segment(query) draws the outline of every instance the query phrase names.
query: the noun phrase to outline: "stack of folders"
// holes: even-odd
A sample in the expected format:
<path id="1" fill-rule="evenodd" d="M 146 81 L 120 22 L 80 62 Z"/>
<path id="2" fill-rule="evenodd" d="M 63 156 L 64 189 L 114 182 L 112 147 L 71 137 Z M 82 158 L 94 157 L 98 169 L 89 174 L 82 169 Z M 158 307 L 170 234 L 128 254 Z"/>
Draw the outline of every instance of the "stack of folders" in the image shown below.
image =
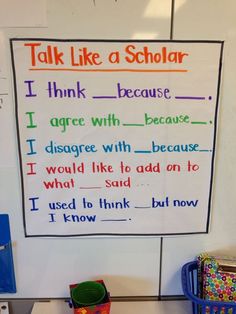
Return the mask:
<path id="1" fill-rule="evenodd" d="M 200 298 L 207 300 L 215 301 L 232 302 L 236 302 L 236 258 L 232 257 L 220 256 L 212 256 L 207 253 L 203 253 L 198 256 L 198 293 Z"/>

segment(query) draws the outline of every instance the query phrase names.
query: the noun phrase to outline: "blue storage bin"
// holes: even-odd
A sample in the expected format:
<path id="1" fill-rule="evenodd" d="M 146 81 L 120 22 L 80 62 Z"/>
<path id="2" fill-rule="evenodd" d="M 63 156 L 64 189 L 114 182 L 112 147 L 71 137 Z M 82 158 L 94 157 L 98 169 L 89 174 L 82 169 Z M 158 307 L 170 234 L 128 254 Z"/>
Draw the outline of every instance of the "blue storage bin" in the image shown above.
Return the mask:
<path id="1" fill-rule="evenodd" d="M 198 297 L 198 289 L 197 266 L 197 261 L 193 261 L 186 264 L 182 267 L 182 285 L 183 291 L 186 297 L 192 302 L 192 306 L 193 314 L 236 314 L 236 302 L 231 302 L 211 301 L 202 299 Z"/>

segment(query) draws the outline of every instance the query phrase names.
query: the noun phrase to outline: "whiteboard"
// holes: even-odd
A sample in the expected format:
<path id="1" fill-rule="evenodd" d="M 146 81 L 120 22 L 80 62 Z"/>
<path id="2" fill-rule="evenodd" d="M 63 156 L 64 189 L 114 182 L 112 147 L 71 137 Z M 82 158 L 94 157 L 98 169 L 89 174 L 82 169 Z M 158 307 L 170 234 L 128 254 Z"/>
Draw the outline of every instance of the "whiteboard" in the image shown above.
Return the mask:
<path id="1" fill-rule="evenodd" d="M 217 149 L 215 164 L 215 176 L 213 194 L 212 218 L 208 235 L 195 235 L 186 237 L 172 238 L 164 239 L 163 252 L 163 266 L 161 295 L 182 295 L 181 279 L 181 267 L 187 261 L 193 260 L 199 252 L 210 252 L 213 254 L 220 254 L 231 256 L 236 256 L 236 238 L 235 229 L 236 223 L 235 200 L 236 170 L 230 166 L 235 162 L 235 155 L 236 149 L 232 135 L 236 132 L 233 116 L 235 105 L 234 100 L 236 96 L 235 85 L 235 77 L 236 65 L 233 53 L 236 49 L 235 34 L 236 29 L 234 16 L 232 12 L 235 8 L 235 2 L 230 0 L 225 2 L 224 4 L 220 1 L 187 1 L 175 0 L 175 25 L 174 38 L 183 39 L 187 39 L 191 36 L 194 39 L 209 39 L 213 40 L 218 39 L 225 40 L 224 48 L 223 71 L 220 101 Z M 175 252 L 175 262 L 173 262 L 173 252 Z M 223 23 L 218 23 L 220 19 Z"/>
<path id="2" fill-rule="evenodd" d="M 164 41 L 94 41 L 39 39 L 21 39 L 11 39 L 12 47 L 16 109 L 22 182 L 24 222 L 26 236 L 131 235 L 153 235 L 199 233 L 208 231 L 214 163 L 221 64 L 222 60 L 222 42 Z"/>
<path id="3" fill-rule="evenodd" d="M 21 37 L 68 38 L 117 38 L 168 38 L 170 27 L 170 7 L 171 1 L 156 1 L 155 8 L 162 20 L 153 20 L 150 25 L 143 17 L 146 6 L 145 2 L 133 0 L 126 3 L 107 0 L 96 2 L 95 6 L 93 1 L 73 0 L 64 1 L 50 0 L 47 4 L 48 29 L 18 28 L 4 29 L 7 72 L 10 84 L 9 95 L 9 113 L 8 136 L 9 142 L 15 145 L 4 146 L 5 160 L 9 160 L 7 156 L 13 156 L 13 160 L 10 166 L 0 168 L 1 203 L 0 212 L 9 214 L 10 220 L 17 288 L 17 293 L 13 295 L 1 295 L 0 298 L 35 298 L 66 297 L 70 295 L 68 287 L 70 283 L 91 279 L 104 279 L 108 289 L 113 296 L 129 296 L 154 295 L 158 294 L 159 274 L 160 239 L 156 238 L 140 239 L 125 238 L 107 239 L 93 239 L 75 238 L 70 240 L 58 238 L 57 239 L 25 238 L 22 213 L 20 179 L 14 111 L 13 87 L 10 52 L 9 38 Z M 132 20 L 129 14 L 133 11 Z M 4 133 L 6 129 L 0 131 Z M 37 281 L 37 285 L 33 284 Z"/>
<path id="4" fill-rule="evenodd" d="M 175 40 L 225 40 L 221 89 L 219 103 L 219 113 L 215 165 L 215 172 L 212 193 L 212 204 L 211 221 L 208 234 L 163 237 L 162 243 L 159 237 L 144 237 L 138 238 L 122 237 L 99 239 L 95 238 L 53 239 L 25 237 L 23 223 L 19 166 L 15 124 L 13 90 L 9 38 L 40 38 L 135 39 L 170 39 L 170 24 L 171 1 L 164 0 L 146 1 L 124 1 L 96 0 L 96 6 L 93 1 L 73 0 L 64 1 L 60 0 L 49 0 L 47 6 L 48 28 L 12 28 L 4 29 L 3 34 L 5 38 L 7 55 L 6 63 L 10 86 L 8 99 L 4 98 L 8 105 L 7 118 L 1 133 L 7 133 L 8 140 L 4 145 L 5 157 L 1 156 L 5 163 L 0 169 L 0 213 L 8 213 L 10 217 L 17 288 L 17 295 L 1 295 L 1 299 L 12 298 L 27 298 L 68 297 L 68 284 L 78 281 L 103 278 L 112 296 L 177 296 L 182 294 L 180 278 L 181 266 L 186 262 L 193 259 L 199 252 L 206 251 L 236 255 L 235 244 L 235 195 L 234 190 L 236 174 L 235 169 L 235 147 L 233 135 L 236 131 L 233 117 L 235 113 L 235 74 L 236 70 L 235 57 L 235 1 L 227 0 L 227 4 L 219 0 L 202 0 L 196 1 L 186 0 L 175 0 L 174 28 L 173 32 Z"/>

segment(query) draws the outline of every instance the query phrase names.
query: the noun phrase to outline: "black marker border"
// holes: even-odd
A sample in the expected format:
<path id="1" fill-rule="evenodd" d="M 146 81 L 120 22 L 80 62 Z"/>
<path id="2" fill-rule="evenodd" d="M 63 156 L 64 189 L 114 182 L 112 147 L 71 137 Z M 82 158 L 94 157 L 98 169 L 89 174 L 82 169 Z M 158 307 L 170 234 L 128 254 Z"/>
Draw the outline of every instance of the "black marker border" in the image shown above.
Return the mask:
<path id="1" fill-rule="evenodd" d="M 27 38 L 10 38 L 11 61 L 12 65 L 13 82 L 15 101 L 15 115 L 17 135 L 18 150 L 20 166 L 22 206 L 23 214 L 23 224 L 25 237 L 57 237 L 61 238 L 80 237 L 97 237 L 101 236 L 122 237 L 140 237 L 173 236 L 182 235 L 205 234 L 209 233 L 211 210 L 212 193 L 213 185 L 213 180 L 215 160 L 216 137 L 217 133 L 218 117 L 219 102 L 221 79 L 222 71 L 223 55 L 224 41 L 220 40 L 175 40 L 171 39 L 157 40 L 145 40 L 115 39 L 68 39 L 46 38 Z M 16 72 L 14 58 L 14 50 L 13 43 L 17 41 L 33 41 L 56 42 L 88 42 L 111 43 L 190 43 L 195 44 L 199 43 L 214 44 L 220 44 L 221 46 L 218 71 L 218 80 L 216 97 L 215 112 L 214 124 L 213 147 L 211 165 L 211 175 L 209 189 L 208 210 L 205 231 L 195 232 L 169 233 L 97 233 L 77 234 L 63 235 L 53 234 L 31 235 L 27 234 L 25 212 L 25 203 L 24 182 L 22 158 L 20 135 L 19 128 L 18 109 L 18 105 Z"/>

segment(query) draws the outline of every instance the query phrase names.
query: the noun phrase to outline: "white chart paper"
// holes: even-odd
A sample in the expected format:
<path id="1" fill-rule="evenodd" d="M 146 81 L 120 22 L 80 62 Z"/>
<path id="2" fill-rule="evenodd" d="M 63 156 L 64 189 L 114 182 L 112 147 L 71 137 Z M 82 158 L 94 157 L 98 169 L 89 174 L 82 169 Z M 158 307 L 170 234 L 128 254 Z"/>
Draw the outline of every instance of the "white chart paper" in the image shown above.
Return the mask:
<path id="1" fill-rule="evenodd" d="M 222 43 L 217 41 L 212 42 L 188 41 L 121 41 L 29 40 L 14 39 L 12 43 L 19 144 L 21 153 L 22 188 L 26 236 L 125 235 L 159 235 L 203 233 L 208 231 L 215 149 Z"/>

